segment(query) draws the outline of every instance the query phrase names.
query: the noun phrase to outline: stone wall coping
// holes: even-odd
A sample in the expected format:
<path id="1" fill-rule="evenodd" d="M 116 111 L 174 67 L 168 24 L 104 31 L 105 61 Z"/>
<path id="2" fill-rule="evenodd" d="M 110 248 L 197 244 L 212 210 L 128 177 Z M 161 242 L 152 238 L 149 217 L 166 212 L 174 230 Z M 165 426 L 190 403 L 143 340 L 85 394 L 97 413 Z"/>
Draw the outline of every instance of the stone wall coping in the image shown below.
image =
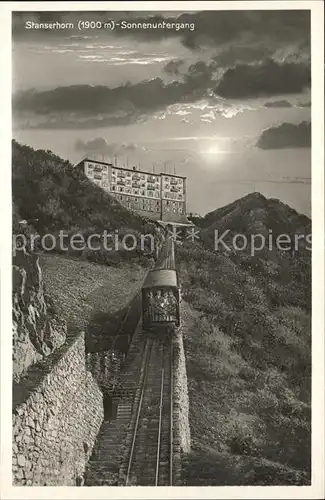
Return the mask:
<path id="1" fill-rule="evenodd" d="M 73 332 L 67 333 L 66 342 L 42 361 L 36 364 L 31 366 L 26 375 L 18 382 L 13 381 L 12 413 L 14 413 L 17 408 L 18 407 L 27 401 L 31 394 L 36 391 L 38 387 L 40 387 L 46 376 L 52 372 L 55 367 L 59 364 L 61 360 L 75 343 L 79 340 L 84 340 L 85 336 L 84 331 L 71 331 Z"/>

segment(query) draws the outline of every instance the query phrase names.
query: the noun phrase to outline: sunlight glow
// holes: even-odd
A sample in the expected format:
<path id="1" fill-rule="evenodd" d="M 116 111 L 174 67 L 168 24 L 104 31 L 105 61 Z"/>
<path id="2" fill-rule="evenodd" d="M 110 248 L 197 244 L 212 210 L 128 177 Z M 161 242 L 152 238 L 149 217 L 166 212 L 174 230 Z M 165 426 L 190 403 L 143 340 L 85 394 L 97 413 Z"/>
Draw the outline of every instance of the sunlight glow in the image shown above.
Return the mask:
<path id="1" fill-rule="evenodd" d="M 202 145 L 200 149 L 200 154 L 206 164 L 214 164 L 212 165 L 218 164 L 224 160 L 225 156 L 230 152 L 226 145 L 222 144 L 218 141 L 217 143 Z"/>
<path id="2" fill-rule="evenodd" d="M 217 155 L 222 154 L 222 152 L 219 147 L 214 145 L 203 151 L 204 154 L 210 156 L 210 155 L 214 156 Z"/>

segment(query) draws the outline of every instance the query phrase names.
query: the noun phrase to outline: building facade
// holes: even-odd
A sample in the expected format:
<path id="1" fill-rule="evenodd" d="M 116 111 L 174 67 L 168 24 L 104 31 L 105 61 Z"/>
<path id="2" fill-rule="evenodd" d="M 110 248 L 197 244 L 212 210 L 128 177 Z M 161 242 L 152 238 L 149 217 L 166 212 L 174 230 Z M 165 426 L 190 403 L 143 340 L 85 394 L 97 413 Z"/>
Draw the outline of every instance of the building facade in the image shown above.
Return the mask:
<path id="1" fill-rule="evenodd" d="M 121 168 L 108 163 L 87 159 L 83 159 L 75 168 L 81 169 L 89 179 L 108 192 L 127 208 L 136 212 L 143 216 L 153 219 L 158 220 L 183 223 L 187 223 L 186 214 L 186 178 L 172 174 L 163 173 L 157 174 L 147 172 L 135 169 Z"/>

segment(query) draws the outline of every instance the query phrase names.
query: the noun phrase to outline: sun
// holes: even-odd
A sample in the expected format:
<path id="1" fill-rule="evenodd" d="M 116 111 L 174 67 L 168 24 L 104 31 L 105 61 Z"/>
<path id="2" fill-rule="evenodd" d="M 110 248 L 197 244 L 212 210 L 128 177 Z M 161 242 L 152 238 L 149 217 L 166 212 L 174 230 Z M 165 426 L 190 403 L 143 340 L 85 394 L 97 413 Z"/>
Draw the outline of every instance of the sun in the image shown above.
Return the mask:
<path id="1" fill-rule="evenodd" d="M 203 151 L 204 154 L 207 155 L 212 156 L 216 156 L 222 153 L 222 152 L 219 147 L 214 145 L 215 146 L 212 146 Z"/>
<path id="2" fill-rule="evenodd" d="M 200 154 L 203 160 L 204 164 L 208 165 L 212 165 L 221 164 L 224 162 L 225 156 L 228 152 L 227 150 L 223 148 L 221 144 L 216 143 L 210 144 L 212 143 L 209 144 L 201 145 L 200 152 Z"/>

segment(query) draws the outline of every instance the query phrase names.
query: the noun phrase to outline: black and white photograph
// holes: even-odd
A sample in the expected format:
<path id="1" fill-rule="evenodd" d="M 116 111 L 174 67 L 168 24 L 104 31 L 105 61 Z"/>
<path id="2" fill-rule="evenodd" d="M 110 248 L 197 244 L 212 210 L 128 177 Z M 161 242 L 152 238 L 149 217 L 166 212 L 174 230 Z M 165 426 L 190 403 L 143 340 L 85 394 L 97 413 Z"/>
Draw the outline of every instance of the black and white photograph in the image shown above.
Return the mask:
<path id="1" fill-rule="evenodd" d="M 314 96 L 311 68 L 317 64 L 323 75 L 324 62 L 312 52 L 312 6 L 323 2 L 246 2 L 230 2 L 220 2 L 197 3 L 164 2 L 164 9 L 156 10 L 155 3 L 103 2 L 100 10 L 82 2 L 69 9 L 61 2 L 41 2 L 20 8 L 11 1 L 12 128 L 10 132 L 12 229 L 11 372 L 6 376 L 7 391 L 12 393 L 11 470 L 13 487 L 88 487 L 86 496 L 97 487 L 184 487 L 178 495 L 186 499 L 191 487 L 313 487 L 317 446 L 312 445 L 312 400 L 316 358 L 312 349 L 323 346 L 324 327 L 317 321 L 314 292 L 315 255 L 323 257 L 324 249 L 313 249 L 318 207 L 323 208 L 323 187 L 316 203 L 312 189 L 315 167 L 323 172 L 322 160 L 315 166 L 312 111 L 320 106 Z M 323 263 L 316 278 L 320 288 L 324 287 Z M 321 498 L 297 491 L 291 498 Z M 320 406 L 324 398 L 323 379 L 319 390 Z M 321 225 L 316 237 L 325 240 Z M 319 433 L 319 447 L 323 442 L 323 431 Z M 221 490 L 214 498 L 224 498 Z"/>

